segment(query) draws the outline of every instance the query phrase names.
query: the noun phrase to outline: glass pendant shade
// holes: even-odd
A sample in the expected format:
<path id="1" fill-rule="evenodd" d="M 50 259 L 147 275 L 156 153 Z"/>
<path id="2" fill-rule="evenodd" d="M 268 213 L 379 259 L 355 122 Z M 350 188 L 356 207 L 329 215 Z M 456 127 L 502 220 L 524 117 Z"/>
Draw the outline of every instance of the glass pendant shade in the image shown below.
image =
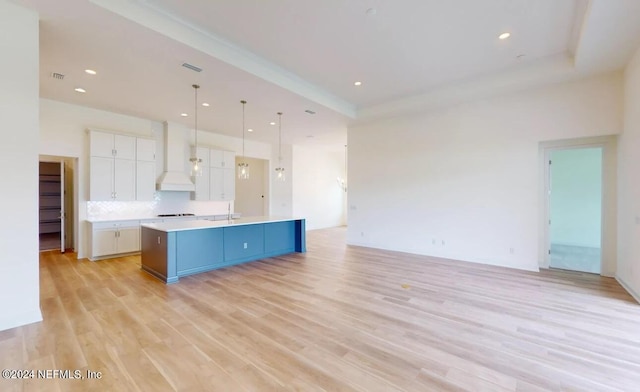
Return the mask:
<path id="1" fill-rule="evenodd" d="M 276 113 L 279 117 L 279 132 L 278 137 L 279 135 L 278 152 L 278 167 L 275 169 L 276 173 L 276 181 L 280 182 L 284 182 L 286 181 L 286 177 L 285 170 L 281 163 L 282 159 L 281 148 L 282 144 L 281 135 L 282 115 L 283 113 L 281 112 Z"/>
<path id="2" fill-rule="evenodd" d="M 197 115 L 198 105 L 197 93 L 200 86 L 196 84 L 191 85 L 193 86 L 195 93 L 195 111 L 194 109 L 195 117 L 195 124 L 194 128 L 195 132 L 195 141 L 194 156 L 189 159 L 191 166 L 191 170 L 190 175 L 193 177 L 197 177 L 202 176 L 202 159 L 197 157 L 198 145 L 198 132 L 197 128 L 198 122 L 197 124 L 198 119 Z"/>
<path id="3" fill-rule="evenodd" d="M 193 177 L 197 177 L 202 176 L 203 172 L 202 171 L 202 159 L 200 159 L 196 157 L 195 157 L 190 158 L 191 165 L 192 163 L 190 175 Z"/>
<path id="4" fill-rule="evenodd" d="M 250 176 L 249 163 L 243 162 L 245 155 L 245 106 L 247 101 L 241 99 L 242 109 L 242 157 L 240 161 L 237 166 L 237 175 L 238 179 L 243 180 L 248 180 Z"/>
<path id="5" fill-rule="evenodd" d="M 237 174 L 239 179 L 243 179 L 244 180 L 249 179 L 250 174 L 249 165 L 249 164 L 244 162 L 240 162 L 237 166 Z"/>

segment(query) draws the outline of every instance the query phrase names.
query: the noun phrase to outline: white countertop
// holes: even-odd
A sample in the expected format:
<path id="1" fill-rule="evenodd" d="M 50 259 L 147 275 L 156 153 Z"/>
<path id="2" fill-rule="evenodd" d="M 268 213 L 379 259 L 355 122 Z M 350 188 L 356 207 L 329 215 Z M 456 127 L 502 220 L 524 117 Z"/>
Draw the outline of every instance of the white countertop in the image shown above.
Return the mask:
<path id="1" fill-rule="evenodd" d="M 266 223 L 282 222 L 287 221 L 299 220 L 304 218 L 281 217 L 275 216 L 258 216 L 254 217 L 246 217 L 229 220 L 220 220 L 216 221 L 204 220 L 177 221 L 173 222 L 155 223 L 143 223 L 141 226 L 165 232 L 170 232 L 214 228 L 236 226 Z"/>
<path id="2" fill-rule="evenodd" d="M 226 218 L 227 214 L 204 214 L 202 215 L 178 216 L 169 216 L 161 217 L 157 216 L 135 217 L 117 217 L 107 218 L 87 219 L 87 222 L 91 223 L 112 222 L 140 221 L 141 223 L 145 223 L 145 221 L 170 220 L 174 220 L 178 221 L 182 219 L 215 218 L 219 220 Z M 242 215 L 239 213 L 231 213 L 237 219 Z"/>

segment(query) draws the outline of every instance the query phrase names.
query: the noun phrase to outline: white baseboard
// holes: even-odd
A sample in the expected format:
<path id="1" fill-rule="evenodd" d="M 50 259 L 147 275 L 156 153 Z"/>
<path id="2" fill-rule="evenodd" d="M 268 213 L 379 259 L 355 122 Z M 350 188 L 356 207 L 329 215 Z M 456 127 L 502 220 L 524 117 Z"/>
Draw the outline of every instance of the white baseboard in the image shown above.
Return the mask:
<path id="1" fill-rule="evenodd" d="M 0 317 L 0 331 L 6 330 L 33 323 L 42 321 L 43 320 L 41 311 L 38 308 L 37 310 L 29 312 L 13 315 L 10 317 L 5 317 L 7 316 Z"/>
<path id="2" fill-rule="evenodd" d="M 614 277 L 626 291 L 640 304 L 640 295 L 633 290 L 630 285 L 627 284 L 623 279 L 618 276 Z"/>

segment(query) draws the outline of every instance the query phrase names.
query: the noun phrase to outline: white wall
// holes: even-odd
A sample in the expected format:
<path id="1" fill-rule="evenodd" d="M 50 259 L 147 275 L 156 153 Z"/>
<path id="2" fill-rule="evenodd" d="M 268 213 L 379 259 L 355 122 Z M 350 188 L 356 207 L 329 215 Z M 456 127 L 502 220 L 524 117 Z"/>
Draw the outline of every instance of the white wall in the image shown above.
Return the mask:
<path id="1" fill-rule="evenodd" d="M 39 41 L 38 14 L 4 0 L 0 0 L 0 51 L 3 59 L 0 63 L 0 114 L 3 128 L 0 146 L 0 175 L 2 179 L 2 202 L 0 206 L 2 221 L 0 232 L 0 295 L 2 306 L 0 314 L 0 331 L 42 320 L 39 304 L 38 216 L 38 125 L 39 67 Z"/>
<path id="2" fill-rule="evenodd" d="M 618 163 L 618 263 L 617 278 L 640 302 L 640 180 L 638 176 L 640 164 L 640 49 L 639 49 L 625 71 L 624 106 L 624 131 L 619 140 Z"/>
<path id="3" fill-rule="evenodd" d="M 540 208 L 538 183 L 540 170 L 538 151 L 541 141 L 616 134 L 622 130 L 622 76 L 617 72 L 572 83 L 555 85 L 510 95 L 473 102 L 438 111 L 349 127 L 349 179 L 348 243 L 530 270 L 538 270 L 538 245 Z"/>
<path id="4" fill-rule="evenodd" d="M 344 224 L 344 199 L 346 195 L 338 186 L 336 179 L 344 176 L 344 150 L 328 150 L 322 147 L 310 146 L 293 146 L 293 175 L 295 179 L 293 186 L 293 216 L 306 217 L 306 226 L 308 230 L 340 226 Z"/>

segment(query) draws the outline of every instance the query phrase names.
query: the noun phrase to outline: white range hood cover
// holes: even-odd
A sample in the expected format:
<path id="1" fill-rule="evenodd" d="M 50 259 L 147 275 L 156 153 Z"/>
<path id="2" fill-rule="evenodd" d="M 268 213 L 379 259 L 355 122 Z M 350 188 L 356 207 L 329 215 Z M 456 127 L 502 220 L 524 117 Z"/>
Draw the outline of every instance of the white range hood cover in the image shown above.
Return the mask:
<path id="1" fill-rule="evenodd" d="M 185 171 L 186 162 L 188 161 L 185 155 L 185 151 L 188 145 L 188 130 L 180 125 L 164 122 L 164 171 L 156 185 L 156 189 L 160 191 L 187 191 L 185 192 L 195 191 L 195 186 L 191 179 Z"/>

